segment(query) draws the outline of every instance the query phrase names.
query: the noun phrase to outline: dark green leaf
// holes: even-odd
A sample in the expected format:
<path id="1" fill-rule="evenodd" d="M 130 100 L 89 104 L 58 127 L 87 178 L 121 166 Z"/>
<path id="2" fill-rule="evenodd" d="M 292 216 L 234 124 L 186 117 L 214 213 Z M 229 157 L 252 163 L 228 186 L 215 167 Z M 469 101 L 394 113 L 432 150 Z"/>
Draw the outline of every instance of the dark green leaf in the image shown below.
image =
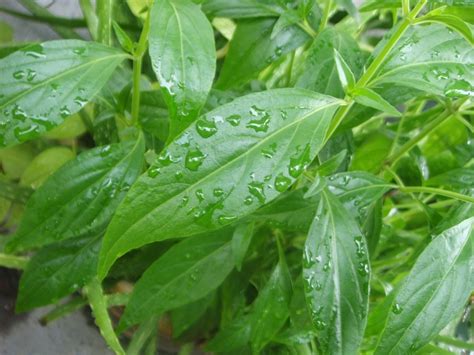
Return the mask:
<path id="1" fill-rule="evenodd" d="M 335 354 L 355 354 L 362 340 L 366 323 L 368 308 L 369 280 L 370 268 L 365 240 L 356 222 L 337 199 L 328 192 L 324 192 L 306 242 L 303 261 L 303 273 L 307 301 L 311 311 L 311 315 L 323 352 Z"/>
<path id="2" fill-rule="evenodd" d="M 240 349 L 245 347 L 248 343 L 250 339 L 250 334 L 251 330 L 250 323 L 250 316 L 243 316 L 234 320 L 229 326 L 224 328 L 207 344 L 206 349 L 210 351 L 222 353 Z"/>
<path id="3" fill-rule="evenodd" d="M 302 69 L 296 83 L 297 87 L 305 88 L 337 97 L 344 97 L 344 90 L 338 78 L 338 74 L 334 57 L 334 50 L 336 49 L 357 78 L 361 72 L 364 59 L 356 41 L 352 37 L 345 33 L 332 28 L 328 28 L 319 34 L 309 49 Z"/>
<path id="4" fill-rule="evenodd" d="M 275 38 L 271 39 L 271 34 L 276 20 L 271 18 L 264 19 L 242 20 L 237 24 L 237 28 L 230 43 L 230 47 L 218 80 L 217 86 L 222 89 L 226 89 L 240 85 L 257 76 L 259 72 L 288 53 L 299 47 L 309 40 L 309 36 L 301 29 L 294 25 L 281 29 Z"/>
<path id="5" fill-rule="evenodd" d="M 279 89 L 245 96 L 205 114 L 162 152 L 153 166 L 136 183 L 115 215 L 104 240 L 100 264 L 100 272 L 103 277 L 115 260 L 130 250 L 155 241 L 178 237 L 183 237 L 222 227 L 251 212 L 275 198 L 290 186 L 320 150 L 327 128 L 339 101 L 333 98 L 297 89 Z"/>
<path id="6" fill-rule="evenodd" d="M 169 109 L 171 119 L 170 124 L 170 133 L 173 138 L 194 121 L 205 102 L 213 81 L 215 73 L 215 45 L 213 31 L 211 25 L 198 6 L 190 0 L 155 0 L 151 12 L 151 21 L 149 39 L 149 51 L 153 67 L 156 74 Z"/>
<path id="7" fill-rule="evenodd" d="M 0 147 L 17 144 L 35 138 L 61 124 L 65 118 L 78 111 L 104 86 L 118 65 L 126 58 L 126 54 L 116 49 L 104 46 L 96 43 L 77 40 L 61 40 L 36 44 L 23 48 L 0 61 L 2 72 L 0 79 Z"/>
<path id="8" fill-rule="evenodd" d="M 80 237 L 70 239 L 53 244 L 42 249 L 31 259 L 21 277 L 17 302 L 16 306 L 16 310 L 20 312 L 26 311 L 33 308 L 57 302 L 61 298 L 75 291 L 86 284 L 96 274 L 97 262 L 100 246 L 101 238 L 96 236 L 90 237 Z"/>
<path id="9" fill-rule="evenodd" d="M 444 232 L 435 238 L 421 254 L 406 280 L 398 291 L 392 304 L 391 311 L 384 326 L 375 354 L 405 354 L 409 352 L 415 352 L 426 344 L 446 326 L 463 308 L 474 287 L 474 274 L 472 270 L 474 259 L 474 235 L 473 230 L 474 218 L 470 218 Z"/>
<path id="10" fill-rule="evenodd" d="M 33 195 L 28 202 L 23 218 L 17 232 L 7 245 L 9 251 L 21 251 L 45 245 L 60 240 L 91 233 L 104 227 L 109 221 L 117 206 L 142 170 L 144 145 L 143 139 L 139 138 L 136 142 L 129 142 L 96 148 L 83 153 L 73 160 L 65 164 L 48 179 Z"/>
<path id="11" fill-rule="evenodd" d="M 211 293 L 202 298 L 178 308 L 174 309 L 171 313 L 171 317 L 173 328 L 173 337 L 176 338 L 180 336 L 184 332 L 202 316 L 206 311 L 215 298 L 215 293 L 211 291 Z"/>
<path id="12" fill-rule="evenodd" d="M 254 230 L 254 223 L 247 223 L 245 224 L 239 224 L 236 228 L 233 235 L 232 242 L 232 249 L 235 263 L 237 270 L 241 270 L 242 265 L 252 238 Z"/>
<path id="13" fill-rule="evenodd" d="M 253 305 L 253 308 L 250 317 L 251 328 L 250 339 L 251 345 L 254 353 L 259 353 L 262 348 L 275 336 L 284 324 L 289 314 L 289 304 L 291 299 L 292 289 L 291 277 L 283 255 L 280 255 L 280 259 L 278 263 L 265 286 L 259 294 Z"/>
<path id="14" fill-rule="evenodd" d="M 202 298 L 221 284 L 233 268 L 233 263 L 227 262 L 232 258 L 231 235 L 225 231 L 204 235 L 200 235 L 186 239 L 174 246 L 147 269 L 136 285 L 121 320 L 119 328 L 123 330 L 155 315 L 160 315 L 165 312 L 174 309 Z"/>
<path id="15" fill-rule="evenodd" d="M 318 174 L 322 176 L 326 176 L 336 172 L 346 158 L 347 154 L 347 150 L 343 149 L 338 153 L 322 163 L 317 169 Z"/>
<path id="16" fill-rule="evenodd" d="M 133 53 L 134 47 L 133 41 L 132 40 L 128 35 L 120 26 L 117 22 L 113 21 L 113 28 L 116 36 L 122 48 L 126 51 L 130 53 Z"/>

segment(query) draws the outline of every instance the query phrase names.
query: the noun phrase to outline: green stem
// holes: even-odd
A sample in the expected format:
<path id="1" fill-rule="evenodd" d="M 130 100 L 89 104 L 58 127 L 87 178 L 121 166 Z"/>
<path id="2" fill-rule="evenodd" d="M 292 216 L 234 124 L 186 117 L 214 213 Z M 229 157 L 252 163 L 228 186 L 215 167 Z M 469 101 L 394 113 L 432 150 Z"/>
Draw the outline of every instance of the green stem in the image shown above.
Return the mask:
<path id="1" fill-rule="evenodd" d="M 32 15 L 20 12 L 4 7 L 0 7 L 0 12 L 19 18 L 31 21 L 50 24 L 51 25 L 56 25 L 64 27 L 74 28 L 78 28 L 85 27 L 86 23 L 84 19 L 73 19 L 61 17 L 50 15 L 46 16 L 44 15 Z"/>
<path id="2" fill-rule="evenodd" d="M 402 187 L 397 185 L 397 187 L 400 191 L 408 193 L 414 192 L 415 193 L 425 193 L 438 195 L 447 197 L 470 203 L 474 203 L 474 197 L 447 190 L 436 188 L 417 186 L 406 186 Z"/>
<path id="3" fill-rule="evenodd" d="M 15 269 L 25 269 L 26 266 L 29 260 L 27 257 L 22 257 L 16 256 L 0 253 L 0 266 L 3 267 Z"/>
<path id="4" fill-rule="evenodd" d="M 153 317 L 147 321 L 142 323 L 134 334 L 132 339 L 127 350 L 127 355 L 139 355 L 149 339 L 151 339 L 155 332 L 157 332 L 158 321 L 158 317 Z"/>
<path id="5" fill-rule="evenodd" d="M 332 0 L 325 0 L 324 12 L 323 13 L 320 24 L 318 32 L 320 33 L 322 31 L 326 28 L 329 18 L 330 13 L 332 6 Z"/>
<path id="6" fill-rule="evenodd" d="M 470 350 L 474 351 L 474 344 L 472 343 L 465 342 L 458 339 L 453 338 L 441 335 L 437 335 L 434 340 L 437 342 L 439 342 L 457 347 L 457 348 L 466 350 Z"/>
<path id="7" fill-rule="evenodd" d="M 113 10 L 114 0 L 97 0 L 96 4 L 96 8 L 98 21 L 97 40 L 101 43 L 108 45 L 112 45 L 112 24 Z"/>
<path id="8" fill-rule="evenodd" d="M 428 0 L 420 0 L 417 5 L 403 21 L 399 25 L 396 30 L 369 66 L 367 70 L 358 81 L 355 86 L 355 88 L 362 88 L 366 86 L 374 76 L 385 60 L 388 55 L 395 46 L 426 3 Z M 350 99 L 347 106 L 341 107 L 336 114 L 326 135 L 325 142 L 327 142 L 335 132 L 340 124 L 348 113 L 354 103 L 353 99 Z"/>
<path id="9" fill-rule="evenodd" d="M 100 281 L 95 277 L 84 289 L 87 296 L 95 318 L 95 321 L 103 337 L 110 348 L 118 355 L 126 355 L 114 331 L 111 320 L 108 313 L 107 306 L 107 302 L 104 296 Z"/>
<path id="10" fill-rule="evenodd" d="M 140 98 L 140 83 L 143 57 L 147 49 L 148 41 L 148 35 L 150 28 L 150 11 L 149 11 L 143 27 L 142 31 L 140 35 L 139 41 L 134 52 L 133 73 L 133 84 L 131 113 L 132 117 L 132 125 L 139 125 Z"/>
<path id="11" fill-rule="evenodd" d="M 53 15 L 49 11 L 44 8 L 36 3 L 35 0 L 19 0 L 22 6 L 32 13 L 35 16 L 51 17 Z M 59 35 L 64 38 L 73 39 L 81 39 L 81 37 L 75 32 L 69 28 L 63 26 L 51 25 L 51 28 Z"/>
<path id="12" fill-rule="evenodd" d="M 91 35 L 92 39 L 97 40 L 98 32 L 98 19 L 91 2 L 90 0 L 79 0 L 79 3 L 87 24 L 87 26 Z"/>
<path id="13" fill-rule="evenodd" d="M 463 105 L 466 99 L 462 99 L 457 102 L 451 105 L 445 110 L 437 117 L 425 126 L 425 128 L 417 135 L 404 144 L 398 151 L 390 155 L 386 161 L 386 165 L 392 165 L 398 161 L 401 157 L 412 149 L 422 140 L 433 131 L 453 115 L 456 114 L 457 110 Z"/>
<path id="14" fill-rule="evenodd" d="M 75 298 L 70 301 L 64 304 L 58 306 L 49 312 L 40 319 L 40 323 L 43 325 L 46 325 L 55 320 L 65 316 L 87 305 L 87 301 L 82 298 Z"/>

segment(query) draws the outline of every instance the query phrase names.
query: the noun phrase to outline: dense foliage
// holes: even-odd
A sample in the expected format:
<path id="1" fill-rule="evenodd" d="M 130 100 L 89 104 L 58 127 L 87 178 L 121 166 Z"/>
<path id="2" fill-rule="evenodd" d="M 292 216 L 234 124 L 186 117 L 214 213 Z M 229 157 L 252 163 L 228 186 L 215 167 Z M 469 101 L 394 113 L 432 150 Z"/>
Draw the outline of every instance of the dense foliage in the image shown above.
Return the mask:
<path id="1" fill-rule="evenodd" d="M 244 354 L 369 354 L 448 353 L 474 349 L 473 307 L 474 275 L 474 7 L 472 1 L 374 0 L 355 5 L 349 0 L 114 0 L 80 1 L 85 19 L 66 20 L 27 0 L 19 0 L 33 15 L 5 12 L 50 24 L 63 39 L 38 43 L 9 43 L 6 37 L 0 50 L 0 213 L 4 237 L 0 239 L 0 265 L 23 269 L 16 308 L 20 312 L 55 303 L 56 307 L 46 318 L 46 322 L 89 304 L 105 341 L 118 354 L 155 353 L 158 335 L 170 334 L 186 353 L 195 345 L 213 353 Z M 74 27 L 88 27 L 92 41 L 81 39 Z"/>

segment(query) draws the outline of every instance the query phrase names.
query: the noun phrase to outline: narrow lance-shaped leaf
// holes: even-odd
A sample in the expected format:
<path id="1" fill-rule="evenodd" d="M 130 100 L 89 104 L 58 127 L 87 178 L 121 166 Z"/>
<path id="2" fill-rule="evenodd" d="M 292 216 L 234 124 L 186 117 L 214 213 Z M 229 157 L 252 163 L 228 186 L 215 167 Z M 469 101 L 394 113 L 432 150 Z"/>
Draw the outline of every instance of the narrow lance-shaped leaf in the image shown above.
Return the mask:
<path id="1" fill-rule="evenodd" d="M 357 88 L 351 91 L 351 94 L 356 102 L 365 106 L 370 107 L 395 116 L 400 116 L 401 114 L 400 112 L 376 92 L 368 88 Z"/>
<path id="2" fill-rule="evenodd" d="M 323 195 L 305 244 L 303 263 L 303 274 L 307 300 L 314 326 L 318 332 L 318 336 L 323 352 L 335 354 L 352 354 L 356 353 L 363 336 L 367 318 L 369 285 L 369 265 L 368 254 L 365 240 L 355 220 L 335 197 L 326 191 Z"/>
<path id="3" fill-rule="evenodd" d="M 100 273 L 103 278 L 110 267 L 117 258 L 129 251 L 151 242 L 179 237 L 184 237 L 222 227 L 250 213 L 275 198 L 289 187 L 313 159 L 321 148 L 329 123 L 340 101 L 330 97 L 298 89 L 277 89 L 245 96 L 203 115 L 161 153 L 156 162 L 134 185 L 116 214 L 107 231 L 101 253 Z"/>
<path id="4" fill-rule="evenodd" d="M 170 126 L 170 134 L 172 139 L 189 125 L 197 116 L 205 102 L 214 78 L 216 62 L 214 35 L 211 25 L 198 6 L 190 0 L 155 0 L 151 12 L 151 21 L 149 39 L 149 51 L 153 67 L 161 87 L 169 109 L 171 119 Z"/>
<path id="5" fill-rule="evenodd" d="M 271 341 L 284 324 L 289 315 L 289 305 L 291 300 L 292 290 L 292 285 L 291 278 L 285 258 L 284 254 L 279 245 L 279 261 L 265 286 L 259 294 L 253 305 L 253 309 L 250 315 L 251 330 L 250 335 L 251 346 L 255 354 L 258 353 L 267 343 Z"/>
<path id="6" fill-rule="evenodd" d="M 204 0 L 202 6 L 205 13 L 212 17 L 244 18 L 263 17 L 275 17 L 279 15 L 279 9 L 275 6 L 270 5 L 258 0 Z"/>
<path id="7" fill-rule="evenodd" d="M 415 352 L 426 344 L 436 335 L 457 315 L 461 312 L 474 288 L 474 218 L 470 218 L 445 231 L 434 239 L 423 252 L 418 259 L 407 278 L 397 292 L 393 301 L 391 310 L 381 334 L 375 354 L 404 354 Z"/>
<path id="8" fill-rule="evenodd" d="M 335 65 L 338 73 L 339 79 L 341 83 L 343 88 L 345 91 L 349 90 L 353 88 L 355 84 L 355 77 L 351 69 L 339 52 L 334 48 L 334 55 Z"/>
<path id="9" fill-rule="evenodd" d="M 438 24 L 411 26 L 402 38 L 389 54 L 375 79 L 369 84 L 374 88 L 391 86 L 395 85 L 424 91 L 428 93 L 453 97 L 472 96 L 474 81 L 474 47 L 458 33 Z M 385 43 L 381 42 L 372 56 L 376 56 Z"/>
<path id="10" fill-rule="evenodd" d="M 59 125 L 65 118 L 78 111 L 104 86 L 116 68 L 128 55 L 114 48 L 104 46 L 96 43 L 77 40 L 59 40 L 27 46 L 0 61 L 2 72 L 0 79 L 0 147 L 17 144 L 35 138 Z"/>
<path id="11" fill-rule="evenodd" d="M 117 206 L 123 198 L 142 170 L 143 164 L 144 142 L 142 137 L 135 142 L 126 142 L 92 149 L 80 155 L 75 159 L 65 164 L 50 177 L 32 196 L 27 203 L 26 209 L 17 232 L 7 245 L 7 250 L 14 251 L 22 251 L 65 239 L 90 233 L 102 228 L 108 223 Z"/>
<path id="12" fill-rule="evenodd" d="M 96 274 L 98 254 L 99 254 L 101 238 L 98 236 L 74 238 L 59 242 L 41 249 L 31 260 L 21 277 L 16 307 L 16 311 L 25 311 L 37 307 L 57 302 L 61 298 L 75 291 L 86 284 Z"/>
<path id="13" fill-rule="evenodd" d="M 160 315 L 164 312 L 174 309 L 202 298 L 221 284 L 233 268 L 233 263 L 228 261 L 232 259 L 231 235 L 227 230 L 206 235 L 200 235 L 186 239 L 174 246 L 148 268 L 136 284 L 118 328 L 122 330 L 149 318 L 155 315 Z"/>
<path id="14" fill-rule="evenodd" d="M 254 223 L 242 223 L 237 226 L 234 232 L 232 240 L 232 248 L 233 252 L 234 260 L 237 270 L 240 271 L 251 241 L 254 231 Z"/>

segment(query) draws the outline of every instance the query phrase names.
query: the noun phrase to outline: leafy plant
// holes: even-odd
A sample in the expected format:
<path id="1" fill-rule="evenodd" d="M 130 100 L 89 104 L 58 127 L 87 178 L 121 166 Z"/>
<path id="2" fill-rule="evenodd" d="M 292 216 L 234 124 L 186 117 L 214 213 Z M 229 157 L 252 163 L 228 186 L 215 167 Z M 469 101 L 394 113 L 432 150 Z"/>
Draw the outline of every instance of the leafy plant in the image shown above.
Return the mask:
<path id="1" fill-rule="evenodd" d="M 0 213 L 4 238 L 0 239 L 0 266 L 23 269 L 16 308 L 19 312 L 50 304 L 57 306 L 45 319 L 45 323 L 89 304 L 106 343 L 117 354 L 155 353 L 159 331 L 170 332 L 185 353 L 197 345 L 213 353 L 368 354 L 447 353 L 473 350 L 474 232 L 474 65 L 472 1 L 366 1 L 359 7 L 350 1 L 312 0 L 158 0 L 96 1 L 95 8 L 88 0 L 80 1 L 85 19 L 70 20 L 55 16 L 31 1 L 21 0 L 32 16 L 0 7 L 2 12 L 48 23 L 63 39 L 39 43 L 12 43 L 7 29 L 0 50 Z M 82 39 L 74 27 L 87 27 L 91 40 Z M 118 308 L 120 317 L 109 315 L 111 307 Z"/>

